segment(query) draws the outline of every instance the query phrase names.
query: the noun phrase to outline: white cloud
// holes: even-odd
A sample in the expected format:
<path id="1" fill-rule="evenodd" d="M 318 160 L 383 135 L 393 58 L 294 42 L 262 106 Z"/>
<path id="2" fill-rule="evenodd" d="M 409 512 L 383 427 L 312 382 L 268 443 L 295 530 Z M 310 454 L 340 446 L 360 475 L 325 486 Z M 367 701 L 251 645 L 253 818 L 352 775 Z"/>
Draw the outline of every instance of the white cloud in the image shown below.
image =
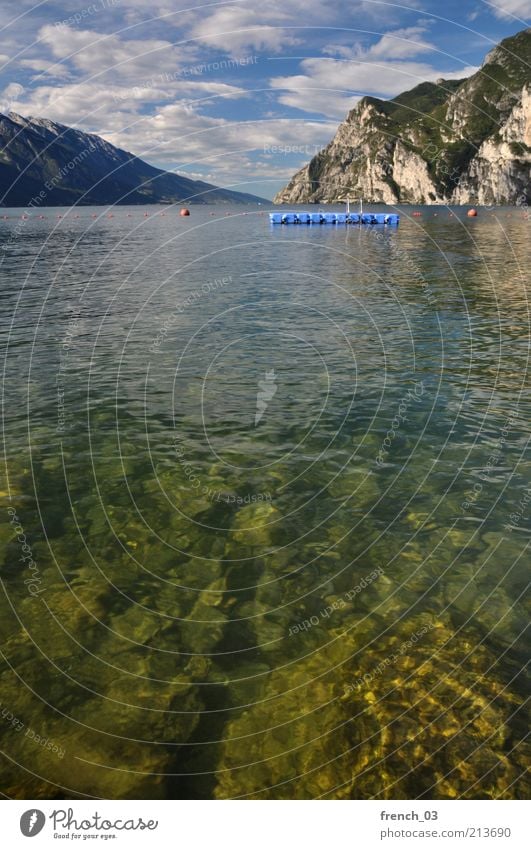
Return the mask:
<path id="1" fill-rule="evenodd" d="M 267 0 L 246 0 L 246 2 L 219 6 L 209 15 L 205 7 L 201 7 L 195 15 L 192 11 L 181 19 L 190 24 L 190 34 L 203 44 L 221 49 L 232 55 L 237 55 L 247 51 L 268 51 L 278 53 L 286 48 L 303 45 L 306 49 L 315 37 L 322 37 L 318 30 L 320 26 L 344 35 L 349 31 L 357 33 L 357 21 L 380 20 L 384 13 L 388 25 L 407 7 L 413 10 L 418 8 L 417 0 L 413 0 L 396 7 L 391 3 L 385 6 L 365 0 L 335 0 L 331 3 L 320 0 Z"/>
<path id="2" fill-rule="evenodd" d="M 293 32 L 285 29 L 279 24 L 275 26 L 275 20 L 286 22 L 286 13 L 275 8 L 273 2 L 270 8 L 264 4 L 259 10 L 246 6 L 224 6 L 217 9 L 214 13 L 198 22 L 192 30 L 192 37 L 209 46 L 218 48 L 232 55 L 238 55 L 247 50 L 279 52 L 283 47 L 296 45 L 298 41 Z"/>
<path id="3" fill-rule="evenodd" d="M 176 10 L 172 0 L 129 0 L 116 6 L 108 20 L 102 15 L 80 25 L 115 29 L 109 34 L 74 27 L 42 25 L 42 17 L 33 20 L 41 41 L 21 56 L 20 67 L 37 75 L 25 91 L 11 92 L 11 107 L 20 114 L 42 116 L 95 133 L 153 163 L 180 170 L 185 166 L 218 184 L 236 182 L 243 175 L 284 181 L 333 136 L 340 120 L 363 93 L 392 96 L 424 80 L 453 75 L 434 69 L 424 57 L 434 47 L 424 38 L 427 28 L 425 21 L 398 29 L 404 19 L 404 5 L 338 0 L 331 4 L 316 0 L 247 0 L 216 4 L 211 0 L 193 4 L 185 11 Z M 264 75 L 275 62 L 266 63 L 268 54 L 277 59 L 280 53 L 316 53 L 325 38 L 330 42 L 333 59 L 305 59 L 298 74 L 271 79 L 269 91 L 256 95 L 243 87 L 250 74 L 213 66 L 226 54 L 239 58 L 265 52 L 259 74 Z M 213 111 L 209 106 L 254 95 L 256 108 L 263 108 L 264 119 L 250 121 L 221 119 L 222 110 Z M 379 28 L 385 12 L 386 31 L 375 45 L 366 49 L 355 43 L 360 37 L 358 28 Z M 303 138 L 305 151 L 294 156 L 268 152 L 271 146 L 291 149 L 300 147 Z M 292 106 L 301 111 L 299 118 L 283 118 L 283 106 Z M 142 20 L 158 14 L 170 15 L 158 23 L 135 26 Z M 191 74 L 191 66 L 210 62 L 210 70 Z M 124 21 L 135 25 L 133 31 L 115 32 Z M 307 119 L 307 112 L 329 116 L 326 121 Z M 453 76 L 465 76 L 475 69 L 464 69 Z M 194 40 L 175 44 L 174 38 Z M 26 8 L 31 0 L 18 0 Z M 414 10 L 420 0 L 408 4 Z"/>
<path id="4" fill-rule="evenodd" d="M 13 100 L 18 97 L 23 93 L 24 89 L 22 85 L 14 82 L 9 84 L 3 89 L 2 96 Z"/>
<path id="5" fill-rule="evenodd" d="M 367 52 L 368 57 L 383 58 L 387 60 L 394 59 L 407 59 L 436 49 L 432 43 L 422 40 L 423 36 L 428 29 L 424 26 L 417 26 L 399 29 L 388 33 L 385 33 L 377 43 L 369 48 Z"/>
<path id="6" fill-rule="evenodd" d="M 107 139 L 120 146 L 126 146 L 149 159 L 175 163 L 178 154 L 180 163 L 208 163 L 209 167 L 224 170 L 226 162 L 235 173 L 245 163 L 247 154 L 266 155 L 270 146 L 301 146 L 301 133 L 304 131 L 304 143 L 317 148 L 325 144 L 336 129 L 335 123 L 302 120 L 282 119 L 246 121 L 230 121 L 197 113 L 190 104 L 176 103 L 161 107 L 155 115 L 143 117 L 135 127 L 105 134 Z M 287 166 L 288 176 L 292 166 Z"/>
<path id="7" fill-rule="evenodd" d="M 49 60 L 39 59 L 26 59 L 19 62 L 19 63 L 22 68 L 27 68 L 36 72 L 39 77 L 47 77 L 61 79 L 65 79 L 71 77 L 71 73 L 65 65 L 54 63 Z"/>
<path id="8" fill-rule="evenodd" d="M 321 52 L 323 55 L 347 59 L 351 59 L 355 53 L 357 48 L 353 48 L 352 46 L 347 46 L 339 44 L 329 43 L 322 47 Z"/>
<path id="9" fill-rule="evenodd" d="M 435 45 L 422 39 L 429 27 L 423 23 L 413 26 L 399 29 L 388 32 L 382 34 L 378 42 L 371 46 L 367 47 L 357 42 L 350 46 L 339 44 L 329 43 L 322 48 L 321 53 L 342 59 L 371 58 L 399 59 L 412 58 L 420 54 L 436 49 Z"/>
<path id="10" fill-rule="evenodd" d="M 49 118 L 55 121 L 91 131 L 95 131 L 106 123 L 107 116 L 111 119 L 119 114 L 116 108 L 116 99 L 111 88 L 100 85 L 88 83 L 57 85 L 49 84 L 26 90 L 23 97 L 19 97 L 12 109 L 23 115 L 30 115 Z"/>
<path id="11" fill-rule="evenodd" d="M 185 108 L 199 113 L 210 103 L 222 98 L 232 100 L 247 97 L 249 93 L 246 89 L 221 83 L 197 80 L 164 83 L 155 79 L 153 85 L 143 85 L 130 87 L 110 86 L 95 82 L 72 83 L 59 86 L 49 84 L 26 90 L 22 99 L 22 89 L 17 97 L 12 95 L 11 100 L 16 103 L 16 110 L 22 114 L 48 117 L 59 122 L 97 132 L 107 128 L 121 128 L 136 120 L 150 105 L 158 106 L 164 102 L 173 104 L 176 100 Z"/>
<path id="12" fill-rule="evenodd" d="M 59 63 L 69 62 L 78 70 L 95 77 L 120 77 L 132 80 L 150 77 L 155 73 L 171 73 L 196 59 L 196 54 L 188 47 L 176 47 L 169 41 L 157 39 L 124 39 L 114 34 L 108 35 L 88 30 L 78 30 L 65 25 L 58 26 L 46 25 L 39 32 L 41 43 L 47 46 Z"/>
<path id="13" fill-rule="evenodd" d="M 180 172 L 189 167 L 213 183 L 227 185 L 255 177 L 287 181 L 295 170 L 328 141 L 335 131 L 336 123 L 274 118 L 270 120 L 231 121 L 203 113 L 204 98 L 213 96 L 244 97 L 249 92 L 222 84 L 198 80 L 189 83 L 179 82 L 174 85 L 181 88 L 182 99 L 160 105 L 161 91 L 148 89 L 136 99 L 131 89 L 128 99 L 120 100 L 125 89 L 88 82 L 60 86 L 46 85 L 22 92 L 9 108 L 23 115 L 43 116 L 58 122 L 100 135 L 117 146 L 128 150 L 152 163 Z M 308 149 L 301 152 L 300 158 L 282 157 L 272 166 L 268 151 L 273 146 L 300 148 L 302 136 Z M 140 110 L 152 104 L 153 114 L 141 114 Z M 199 99 L 195 101 L 190 97 L 192 88 Z"/>
<path id="14" fill-rule="evenodd" d="M 349 57 L 346 48 L 336 49 L 344 58 L 315 58 L 303 60 L 300 65 L 303 73 L 291 76 L 271 78 L 270 86 L 279 93 L 279 103 L 314 114 L 320 112 L 330 117 L 343 118 L 362 96 L 371 95 L 385 98 L 392 97 L 425 81 L 434 81 L 439 78 L 454 79 L 469 76 L 476 71 L 477 67 L 464 67 L 452 72 L 442 71 L 423 61 L 413 61 L 417 54 L 436 50 L 432 43 L 417 40 L 426 32 L 426 27 L 418 25 L 383 34 L 377 43 L 367 48 L 356 45 L 351 49 Z"/>
<path id="15" fill-rule="evenodd" d="M 336 129 L 336 123 L 322 123 L 305 119 L 297 121 L 287 119 L 245 122 L 228 121 L 197 114 L 179 104 L 162 108 L 156 116 L 143 119 L 139 125 L 129 130 L 107 133 L 105 137 L 114 144 L 132 151 L 148 161 L 183 174 L 192 173 L 218 185 L 245 187 L 245 181 L 288 181 L 294 172 L 330 140 Z M 273 163 L 269 152 L 272 147 L 299 150 L 304 138 L 304 148 L 298 157 L 275 155 Z"/>
<path id="16" fill-rule="evenodd" d="M 526 20 L 531 18 L 531 0 L 494 0 L 494 2 L 488 2 L 487 5 L 491 7 L 497 18 L 518 18 Z"/>
<path id="17" fill-rule="evenodd" d="M 333 89 L 330 85 L 331 76 L 327 73 L 322 73 L 316 67 L 307 69 L 309 74 L 286 77 L 278 77 L 271 80 L 271 87 L 279 92 L 278 102 L 285 106 L 313 114 L 321 114 L 339 119 L 343 118 L 348 110 L 352 108 L 364 93 L 355 94 L 345 77 L 344 66 L 336 76 L 336 80 L 341 81 L 342 89 Z"/>
<path id="18" fill-rule="evenodd" d="M 153 103 L 161 103 L 178 99 L 197 106 L 221 98 L 234 100 L 247 97 L 251 94 L 247 89 L 223 83 L 193 80 L 168 82 L 164 84 L 163 80 L 159 80 L 155 77 L 150 81 L 145 81 L 141 84 L 130 87 L 115 87 L 111 88 L 114 98 L 125 108 L 135 111 L 140 107 Z"/>
<path id="19" fill-rule="evenodd" d="M 11 82 L 0 92 L 0 112 L 5 113 L 12 111 L 14 111 L 14 105 L 24 90 L 21 84 Z"/>

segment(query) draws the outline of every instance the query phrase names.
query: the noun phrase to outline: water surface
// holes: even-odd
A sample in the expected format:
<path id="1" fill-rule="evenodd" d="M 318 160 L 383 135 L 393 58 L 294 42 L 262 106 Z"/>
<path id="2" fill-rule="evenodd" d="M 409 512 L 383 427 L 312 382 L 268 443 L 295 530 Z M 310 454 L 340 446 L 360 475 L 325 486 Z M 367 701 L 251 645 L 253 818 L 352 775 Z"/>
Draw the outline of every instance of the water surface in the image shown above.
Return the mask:
<path id="1" fill-rule="evenodd" d="M 526 796 L 525 636 L 529 522 L 529 310 L 530 224 L 521 210 L 497 209 L 468 220 L 465 211 L 403 207 L 400 228 L 271 227 L 263 208 L 194 207 L 188 220 L 165 207 L 42 211 L 23 221 L 20 209 L 0 215 L 4 427 L 1 548 L 3 660 L 0 675 L 3 793 L 18 798 L 518 798 Z"/>

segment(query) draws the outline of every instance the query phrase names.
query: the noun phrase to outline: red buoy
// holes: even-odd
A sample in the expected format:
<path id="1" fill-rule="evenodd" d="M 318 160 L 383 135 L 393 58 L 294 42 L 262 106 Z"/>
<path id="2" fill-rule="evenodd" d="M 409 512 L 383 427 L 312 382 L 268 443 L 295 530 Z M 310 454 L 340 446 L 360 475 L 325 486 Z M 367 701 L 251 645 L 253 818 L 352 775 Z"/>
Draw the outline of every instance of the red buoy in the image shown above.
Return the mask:
<path id="1" fill-rule="evenodd" d="M 472 208 L 473 209 L 468 210 L 467 214 L 469 218 L 470 217 L 477 217 L 477 213 L 478 214 L 476 209 Z"/>
<path id="2" fill-rule="evenodd" d="M 182 208 L 180 211 L 180 215 L 184 217 L 185 216 L 190 216 L 190 210 L 186 208 Z"/>

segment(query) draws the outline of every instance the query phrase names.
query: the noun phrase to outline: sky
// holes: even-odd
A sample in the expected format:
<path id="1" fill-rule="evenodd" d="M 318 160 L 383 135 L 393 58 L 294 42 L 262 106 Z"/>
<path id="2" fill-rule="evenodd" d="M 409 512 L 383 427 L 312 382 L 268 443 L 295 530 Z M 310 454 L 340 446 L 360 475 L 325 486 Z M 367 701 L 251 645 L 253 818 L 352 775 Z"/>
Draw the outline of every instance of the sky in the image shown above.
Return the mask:
<path id="1" fill-rule="evenodd" d="M 364 94 L 389 99 L 425 80 L 460 78 L 474 74 L 489 50 L 503 38 L 531 25 L 531 0 L 404 0 L 400 4 L 375 0 L 237 0 L 201 3 L 184 0 L 50 0 L 39 2 L 0 0 L 0 112 L 48 118 L 96 134 L 160 167 L 228 187 L 270 198 L 333 136 L 339 124 Z"/>

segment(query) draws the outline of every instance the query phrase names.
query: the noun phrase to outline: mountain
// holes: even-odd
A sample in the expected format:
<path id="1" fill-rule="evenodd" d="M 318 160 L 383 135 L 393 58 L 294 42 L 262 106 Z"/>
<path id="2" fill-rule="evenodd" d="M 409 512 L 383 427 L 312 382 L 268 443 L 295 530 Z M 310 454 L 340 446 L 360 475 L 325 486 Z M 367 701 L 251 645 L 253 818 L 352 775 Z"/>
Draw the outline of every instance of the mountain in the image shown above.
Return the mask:
<path id="1" fill-rule="evenodd" d="M 531 29 L 527 29 L 503 41 L 488 54 L 480 70 L 469 78 L 462 80 L 439 80 L 435 83 L 425 82 L 389 101 L 371 97 L 362 98 L 340 126 L 333 140 L 293 177 L 289 184 L 275 196 L 275 203 L 328 202 L 361 195 L 369 201 L 386 203 L 527 204 L 531 203 Z"/>
<path id="2" fill-rule="evenodd" d="M 136 204 L 181 202 L 208 203 L 250 203 L 263 202 L 262 198 L 221 188 L 155 168 L 137 157 L 114 146 L 96 135 L 87 133 L 41 118 L 25 118 L 14 113 L 0 116 L 0 206 L 25 206 Z"/>

